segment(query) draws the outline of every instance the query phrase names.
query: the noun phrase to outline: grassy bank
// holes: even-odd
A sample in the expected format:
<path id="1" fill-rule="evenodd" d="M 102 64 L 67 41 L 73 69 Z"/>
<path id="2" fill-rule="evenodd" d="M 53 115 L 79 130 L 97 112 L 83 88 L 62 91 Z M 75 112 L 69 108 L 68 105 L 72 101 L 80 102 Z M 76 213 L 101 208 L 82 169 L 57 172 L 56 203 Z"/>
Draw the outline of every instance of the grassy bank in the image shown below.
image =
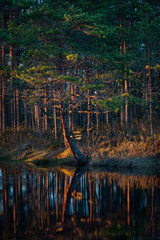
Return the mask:
<path id="1" fill-rule="evenodd" d="M 106 137 L 96 136 L 93 140 L 93 137 L 89 139 L 78 141 L 79 146 L 84 155 L 89 157 L 90 161 L 88 166 L 106 166 L 110 168 L 114 167 L 115 168 L 131 169 L 136 168 L 160 168 L 159 164 L 160 152 L 160 135 L 155 135 L 154 141 L 150 138 L 141 139 L 136 137 L 129 138 L 121 138 L 117 137 L 119 140 L 110 140 Z M 35 136 L 30 132 L 12 132 L 8 131 L 0 136 L 0 161 L 7 161 L 26 162 L 27 164 L 46 165 L 68 165 L 77 166 L 77 162 L 73 156 L 70 150 L 64 148 L 63 139 L 57 142 L 53 139 L 51 134 L 46 134 L 40 138 L 39 136 Z"/>
<path id="2" fill-rule="evenodd" d="M 151 138 L 147 138 L 144 142 L 144 140 L 137 140 L 136 138 L 131 140 L 125 139 L 121 142 L 116 142 L 116 145 L 114 142 L 110 141 L 110 142 L 103 145 L 97 146 L 94 147 L 94 151 L 90 151 L 92 156 L 92 158 L 95 162 L 97 158 L 98 159 L 105 159 L 106 157 L 113 158 L 130 158 L 143 157 L 141 158 L 148 157 L 156 157 L 160 156 L 160 136 L 157 136 L 154 140 L 154 142 Z"/>

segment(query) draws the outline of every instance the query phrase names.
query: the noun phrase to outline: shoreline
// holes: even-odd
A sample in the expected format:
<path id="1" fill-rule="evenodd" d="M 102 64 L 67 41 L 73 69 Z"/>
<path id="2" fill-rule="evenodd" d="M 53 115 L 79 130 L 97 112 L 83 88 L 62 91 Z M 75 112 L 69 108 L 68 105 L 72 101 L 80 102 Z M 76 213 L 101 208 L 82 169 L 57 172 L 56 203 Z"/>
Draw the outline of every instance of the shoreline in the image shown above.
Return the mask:
<path id="1" fill-rule="evenodd" d="M 72 155 L 69 149 L 59 149 L 56 151 L 47 151 L 47 149 L 40 150 L 38 149 L 27 149 L 21 148 L 23 149 L 15 149 L 3 151 L 0 151 L 0 164 L 5 164 L 11 163 L 20 164 L 24 164 L 34 168 L 35 167 L 40 167 L 47 168 L 54 167 L 79 168 L 78 164 L 76 160 Z M 125 173 L 138 174 L 160 174 L 160 156 L 149 156 L 143 157 L 138 157 L 113 158 L 107 157 L 103 159 L 90 159 L 89 163 L 82 168 L 89 169 L 97 169 L 102 168 L 108 171 L 116 171 Z"/>

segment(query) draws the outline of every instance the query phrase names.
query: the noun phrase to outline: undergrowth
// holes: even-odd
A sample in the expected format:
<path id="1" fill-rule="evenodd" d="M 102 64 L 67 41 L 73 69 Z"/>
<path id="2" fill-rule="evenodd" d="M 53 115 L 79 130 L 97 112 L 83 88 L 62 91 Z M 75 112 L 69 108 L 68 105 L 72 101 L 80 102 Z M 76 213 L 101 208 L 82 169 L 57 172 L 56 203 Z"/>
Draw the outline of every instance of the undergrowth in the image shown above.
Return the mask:
<path id="1" fill-rule="evenodd" d="M 96 129 L 91 131 L 89 135 L 84 131 L 81 132 L 81 140 L 77 140 L 78 146 L 85 156 L 87 156 L 93 160 L 100 160 L 108 158 L 116 158 L 137 157 L 160 156 L 160 134 L 158 133 L 160 129 L 157 128 L 157 131 L 154 135 L 154 141 L 149 135 L 147 124 L 142 121 L 134 121 L 129 128 L 124 126 L 118 126 L 116 123 L 114 126 L 108 125 L 101 126 L 98 130 Z M 45 149 L 45 151 L 52 152 L 65 148 L 63 134 L 61 133 L 58 135 L 57 140 L 54 137 L 54 133 L 50 130 L 43 134 L 34 133 L 33 131 L 23 127 L 18 131 L 14 131 L 8 128 L 5 132 L 0 134 L 0 148 L 1 152 L 9 149 L 20 148 L 25 144 L 28 143 L 35 149 Z"/>

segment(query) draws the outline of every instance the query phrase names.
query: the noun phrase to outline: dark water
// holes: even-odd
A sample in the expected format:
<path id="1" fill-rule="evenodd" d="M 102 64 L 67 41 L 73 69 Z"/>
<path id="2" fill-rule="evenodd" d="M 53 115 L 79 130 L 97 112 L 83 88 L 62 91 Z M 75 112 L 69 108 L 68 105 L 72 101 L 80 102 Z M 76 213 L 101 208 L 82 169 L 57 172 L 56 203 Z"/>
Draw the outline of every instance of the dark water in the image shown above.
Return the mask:
<path id="1" fill-rule="evenodd" d="M 160 176 L 147 176 L 143 175 L 139 176 L 127 175 L 119 173 L 111 173 L 104 170 L 92 170 L 56 168 L 43 169 L 26 166 L 17 166 L 13 165 L 7 166 L 1 165 L 0 172 L 0 239 L 5 240 L 11 239 L 15 240 L 20 239 L 31 239 L 35 240 L 42 239 L 133 239 L 160 239 Z"/>

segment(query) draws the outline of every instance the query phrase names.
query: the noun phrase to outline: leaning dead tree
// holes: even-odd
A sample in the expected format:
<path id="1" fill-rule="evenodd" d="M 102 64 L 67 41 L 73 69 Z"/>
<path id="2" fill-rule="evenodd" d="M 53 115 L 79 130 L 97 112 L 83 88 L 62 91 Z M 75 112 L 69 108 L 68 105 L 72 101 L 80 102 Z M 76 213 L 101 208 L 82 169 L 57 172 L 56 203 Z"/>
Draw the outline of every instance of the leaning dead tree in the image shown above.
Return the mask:
<path id="1" fill-rule="evenodd" d="M 69 128 L 69 122 L 67 116 L 67 109 L 66 111 L 65 105 L 63 101 L 61 101 L 60 106 L 60 110 L 62 126 L 63 130 L 64 138 L 65 138 L 68 145 L 72 153 L 78 162 L 79 165 L 86 165 L 88 163 L 88 159 L 84 156 L 77 145 L 76 141 L 75 140 L 71 135 Z"/>

